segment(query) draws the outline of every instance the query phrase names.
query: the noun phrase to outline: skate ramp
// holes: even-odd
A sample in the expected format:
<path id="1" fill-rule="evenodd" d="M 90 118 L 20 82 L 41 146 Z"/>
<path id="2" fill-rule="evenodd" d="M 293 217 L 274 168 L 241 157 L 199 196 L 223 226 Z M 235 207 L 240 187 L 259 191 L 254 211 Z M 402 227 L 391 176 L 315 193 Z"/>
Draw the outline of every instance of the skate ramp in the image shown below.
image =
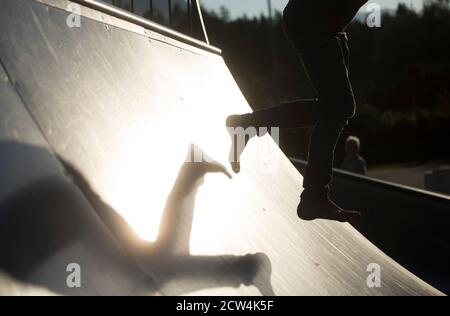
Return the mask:
<path id="1" fill-rule="evenodd" d="M 14 293 L 30 294 L 29 289 L 44 290 L 55 294 L 192 295 L 435 295 L 442 294 L 390 259 L 349 225 L 326 221 L 304 222 L 295 217 L 302 186 L 302 177 L 269 136 L 251 140 L 242 157 L 242 172 L 229 179 L 219 164 L 228 167 L 227 161 L 230 139 L 223 123 L 228 114 L 249 112 L 250 108 L 220 55 L 162 36 L 156 32 L 82 6 L 81 28 L 70 28 L 66 25 L 68 1 L 0 1 L 0 58 L 1 62 L 0 129 L 1 173 L 5 175 L 0 182 L 0 269 L 18 284 Z M 67 265 L 75 263 L 81 267 L 81 288 L 67 287 Z M 380 287 L 368 287 L 368 267 L 381 267 Z M 187 163 L 187 156 L 203 161 L 199 163 Z M 1 293 L 13 288 L 0 285 Z"/>

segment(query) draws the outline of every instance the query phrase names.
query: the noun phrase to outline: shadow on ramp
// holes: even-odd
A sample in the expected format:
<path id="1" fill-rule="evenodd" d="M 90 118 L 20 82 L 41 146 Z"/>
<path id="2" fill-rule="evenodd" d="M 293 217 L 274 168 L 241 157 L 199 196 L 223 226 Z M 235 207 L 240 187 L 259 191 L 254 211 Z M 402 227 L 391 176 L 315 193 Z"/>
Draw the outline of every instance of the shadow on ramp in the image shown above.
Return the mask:
<path id="1" fill-rule="evenodd" d="M 198 290 L 219 287 L 238 287 L 242 285 L 255 285 L 263 295 L 274 295 L 270 281 L 271 271 L 271 262 L 265 254 L 259 253 L 240 256 L 225 255 L 221 256 L 194 256 L 189 254 L 189 243 L 197 191 L 204 182 L 205 175 L 209 173 L 222 173 L 230 177 L 225 167 L 214 161 L 206 159 L 200 162 L 188 162 L 183 163 L 166 203 L 157 240 L 153 244 L 142 240 L 124 219 L 95 192 L 80 172 L 72 165 L 60 158 L 66 173 L 66 177 L 50 177 L 28 184 L 10 195 L 0 203 L 0 269 L 19 280 L 43 286 L 57 293 L 70 294 L 70 290 L 61 286 L 61 282 L 33 276 L 48 259 L 74 244 L 80 243 L 87 230 L 97 229 L 81 211 L 81 203 L 74 191 L 73 183 L 77 186 L 111 234 L 131 260 L 132 265 L 137 265 L 143 273 L 142 284 L 136 285 L 137 294 L 161 292 L 170 295 L 178 295 Z M 5 142 L 0 144 L 0 150 L 4 155 L 21 159 L 17 154 L 35 157 L 51 156 L 47 150 L 27 145 Z M 108 245 L 100 240 L 92 240 L 85 242 L 81 247 L 90 252 L 104 253 L 109 258 L 102 258 L 112 264 L 118 259 L 103 251 Z M 76 263 L 84 260 L 76 256 L 72 258 Z M 165 286 L 175 281 L 176 286 Z M 2 169 L 9 165 L 4 163 Z"/>

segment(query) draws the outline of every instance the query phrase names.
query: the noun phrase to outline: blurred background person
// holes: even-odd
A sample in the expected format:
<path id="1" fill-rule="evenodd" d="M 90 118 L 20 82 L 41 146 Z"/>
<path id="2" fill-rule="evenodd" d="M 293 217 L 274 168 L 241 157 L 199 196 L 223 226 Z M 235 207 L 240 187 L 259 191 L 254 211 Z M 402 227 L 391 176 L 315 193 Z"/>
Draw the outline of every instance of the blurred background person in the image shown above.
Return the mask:
<path id="1" fill-rule="evenodd" d="M 345 146 L 345 157 L 341 165 L 341 169 L 350 172 L 365 175 L 367 170 L 366 162 L 364 158 L 360 154 L 361 143 L 359 138 L 355 136 L 350 136 L 346 139 Z"/>

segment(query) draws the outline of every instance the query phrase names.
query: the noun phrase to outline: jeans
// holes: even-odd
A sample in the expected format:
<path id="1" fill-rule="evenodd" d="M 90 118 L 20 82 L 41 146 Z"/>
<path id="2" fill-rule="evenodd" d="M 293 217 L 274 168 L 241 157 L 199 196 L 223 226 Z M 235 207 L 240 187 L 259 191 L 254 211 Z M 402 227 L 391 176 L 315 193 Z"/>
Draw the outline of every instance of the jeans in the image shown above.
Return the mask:
<path id="1" fill-rule="evenodd" d="M 346 33 L 340 33 L 317 39 L 317 41 L 305 43 L 296 39 L 296 30 L 290 30 L 285 26 L 285 34 L 300 58 L 310 82 L 317 94 L 317 98 L 312 100 L 300 100 L 283 104 L 270 108 L 256 111 L 248 115 L 248 124 L 257 128 L 262 127 L 278 127 L 282 129 L 313 127 L 308 153 L 308 162 L 304 176 L 304 190 L 302 194 L 302 199 L 319 199 L 328 198 L 330 181 L 331 183 L 335 148 L 344 127 L 348 124 L 348 120 L 355 115 L 355 101 L 352 87 L 349 78 L 349 49 Z"/>

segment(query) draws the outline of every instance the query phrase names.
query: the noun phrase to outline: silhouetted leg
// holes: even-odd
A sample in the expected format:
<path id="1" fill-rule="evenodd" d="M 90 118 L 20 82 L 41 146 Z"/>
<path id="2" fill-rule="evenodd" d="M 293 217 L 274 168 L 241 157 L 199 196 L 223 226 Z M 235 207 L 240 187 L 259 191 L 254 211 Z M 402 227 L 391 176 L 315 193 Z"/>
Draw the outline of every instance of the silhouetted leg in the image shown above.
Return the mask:
<path id="1" fill-rule="evenodd" d="M 308 162 L 304 177 L 304 190 L 302 194 L 302 201 L 298 211 L 300 217 L 304 219 L 325 218 L 342 221 L 346 221 L 359 216 L 358 213 L 344 211 L 329 200 L 329 185 L 332 179 L 332 172 L 335 148 L 342 131 L 348 121 L 355 113 L 355 102 L 352 88 L 348 74 L 348 57 L 349 53 L 346 36 L 338 35 L 314 45 L 300 49 L 300 55 L 311 80 L 319 95 L 319 100 L 322 110 L 321 114 L 311 136 L 308 157 Z"/>
<path id="2" fill-rule="evenodd" d="M 286 103 L 269 108 L 258 110 L 248 114 L 231 116 L 228 122 L 228 127 L 241 127 L 245 128 L 252 127 L 258 128 L 263 127 L 277 127 L 281 129 L 290 129 L 310 127 L 315 125 L 319 116 L 320 110 L 320 105 L 316 99 L 311 99 L 309 100 L 298 100 Z"/>
<path id="3" fill-rule="evenodd" d="M 315 125 L 320 114 L 320 103 L 316 100 L 299 100 L 283 104 L 251 113 L 240 115 L 232 115 L 227 118 L 226 124 L 232 140 L 232 145 L 230 150 L 229 159 L 233 171 L 237 173 L 240 171 L 240 157 L 250 139 L 257 135 L 262 136 L 265 132 L 261 132 L 261 128 L 268 128 L 264 131 L 270 131 L 270 128 L 290 129 L 310 127 Z"/>
<path id="4" fill-rule="evenodd" d="M 300 50 L 300 54 L 305 68 L 314 86 L 319 94 L 319 99 L 323 110 L 311 136 L 309 151 L 308 164 L 305 173 L 304 190 L 303 197 L 320 198 L 327 197 L 331 180 L 335 146 L 345 125 L 355 112 L 355 104 L 352 87 L 349 79 L 347 65 L 348 47 L 345 41 L 336 36 L 313 46 Z"/>

